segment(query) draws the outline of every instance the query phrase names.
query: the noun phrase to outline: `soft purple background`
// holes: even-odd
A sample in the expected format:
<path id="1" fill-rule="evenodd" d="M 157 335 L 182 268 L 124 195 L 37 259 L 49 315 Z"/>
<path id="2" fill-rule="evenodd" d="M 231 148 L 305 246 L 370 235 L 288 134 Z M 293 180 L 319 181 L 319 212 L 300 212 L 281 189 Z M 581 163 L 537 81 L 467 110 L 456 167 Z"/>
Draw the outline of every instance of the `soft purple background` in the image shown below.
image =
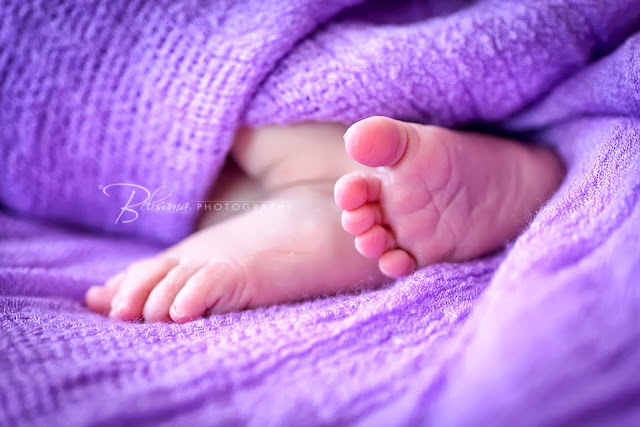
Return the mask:
<path id="1" fill-rule="evenodd" d="M 640 80 L 640 22 L 640 1 L 513 1 L 370 3 L 343 0 L 255 1 L 89 1 L 7 0 L 0 7 L 0 201 L 5 207 L 0 216 L 0 425 L 206 424 L 297 425 L 348 424 L 377 425 L 636 425 L 640 424 Z M 80 302 L 85 290 L 133 261 L 161 250 L 153 241 L 172 242 L 189 232 L 196 214 L 147 214 L 131 224 L 113 224 L 122 200 L 102 195 L 98 185 L 127 181 L 151 188 L 170 185 L 177 200 L 201 200 L 218 171 L 238 124 L 262 125 L 314 119 L 350 122 L 374 114 L 452 126 L 478 123 L 556 147 L 568 165 L 568 177 L 559 191 L 533 219 L 531 226 L 501 254 L 460 265 L 435 265 L 379 290 L 206 318 L 184 325 L 119 323 L 88 312 Z"/>

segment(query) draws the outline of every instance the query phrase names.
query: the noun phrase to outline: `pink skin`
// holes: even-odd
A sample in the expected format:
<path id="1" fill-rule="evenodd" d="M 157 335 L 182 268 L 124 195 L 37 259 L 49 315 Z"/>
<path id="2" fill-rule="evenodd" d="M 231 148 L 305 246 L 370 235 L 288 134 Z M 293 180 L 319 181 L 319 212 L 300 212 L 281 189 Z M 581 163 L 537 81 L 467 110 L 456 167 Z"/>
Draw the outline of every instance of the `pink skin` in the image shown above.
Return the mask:
<path id="1" fill-rule="evenodd" d="M 530 217 L 555 191 L 563 179 L 564 169 L 560 161 L 547 149 L 527 146 L 491 136 L 456 132 L 436 127 L 404 123 L 381 117 L 373 117 L 354 124 L 345 134 L 346 149 L 350 157 L 362 164 L 374 168 L 366 172 L 353 172 L 339 179 L 335 187 L 335 201 L 342 209 L 342 227 L 355 237 L 355 246 L 363 256 L 378 260 L 380 270 L 388 277 L 397 278 L 416 268 L 443 261 L 463 261 L 498 249 L 515 236 L 527 225 Z"/>
<path id="2" fill-rule="evenodd" d="M 201 220 L 201 230 L 155 257 L 137 262 L 102 285 L 91 288 L 86 294 L 87 307 L 116 319 L 185 322 L 209 313 L 222 313 L 375 286 L 429 264 L 442 261 L 464 261 L 493 251 L 518 234 L 541 204 L 551 196 L 563 178 L 564 170 L 559 160 L 548 150 L 489 136 L 456 132 L 440 128 L 400 122 L 382 117 L 373 117 L 354 124 L 348 131 L 339 124 L 305 124 L 241 132 L 235 142 L 233 156 L 242 171 L 227 169 L 212 200 L 288 200 L 292 209 L 245 212 L 230 218 L 208 214 Z M 344 134 L 346 153 L 337 143 Z"/>

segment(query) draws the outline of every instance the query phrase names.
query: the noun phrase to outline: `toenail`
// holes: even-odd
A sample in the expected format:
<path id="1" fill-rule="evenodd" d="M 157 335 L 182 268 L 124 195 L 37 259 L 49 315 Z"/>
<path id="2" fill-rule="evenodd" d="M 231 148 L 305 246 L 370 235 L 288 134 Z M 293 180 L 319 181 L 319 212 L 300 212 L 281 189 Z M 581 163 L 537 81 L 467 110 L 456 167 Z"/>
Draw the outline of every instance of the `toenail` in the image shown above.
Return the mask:
<path id="1" fill-rule="evenodd" d="M 184 317 L 184 312 L 179 309 L 178 309 L 176 305 L 172 305 L 170 310 L 173 318 L 173 316 L 180 318 Z"/>
<path id="2" fill-rule="evenodd" d="M 346 131 L 343 137 L 343 139 L 345 142 L 350 139 L 354 131 L 354 125 L 351 125 Z"/>
<path id="3" fill-rule="evenodd" d="M 119 312 L 123 311 L 126 307 L 126 300 L 121 298 L 117 298 L 112 301 L 111 306 L 111 311 L 112 313 Z"/>
<path id="4" fill-rule="evenodd" d="M 114 317 L 118 317 L 121 311 L 121 308 L 119 307 L 113 306 L 115 307 L 112 307 L 109 313 L 109 317 L 114 318 Z"/>

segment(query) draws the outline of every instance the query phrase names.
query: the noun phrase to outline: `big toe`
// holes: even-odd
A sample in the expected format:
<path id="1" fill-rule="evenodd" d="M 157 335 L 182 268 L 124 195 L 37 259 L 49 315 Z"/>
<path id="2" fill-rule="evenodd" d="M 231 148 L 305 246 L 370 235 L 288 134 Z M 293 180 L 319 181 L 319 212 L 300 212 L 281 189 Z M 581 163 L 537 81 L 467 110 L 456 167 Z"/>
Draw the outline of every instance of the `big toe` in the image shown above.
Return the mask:
<path id="1" fill-rule="evenodd" d="M 400 160 L 405 151 L 410 133 L 409 124 L 398 121 L 385 117 L 374 116 L 360 121 L 352 125 L 347 131 L 344 136 L 346 150 L 350 157 L 361 164 L 372 167 L 389 166 L 394 164 Z"/>
<path id="2" fill-rule="evenodd" d="M 227 262 L 213 262 L 202 268 L 190 278 L 177 295 L 170 310 L 170 315 L 173 321 L 181 323 L 200 317 L 209 309 L 213 313 L 220 314 L 244 309 L 248 305 L 247 290 L 247 278 L 242 272 L 246 271 L 235 261 L 231 260 Z"/>

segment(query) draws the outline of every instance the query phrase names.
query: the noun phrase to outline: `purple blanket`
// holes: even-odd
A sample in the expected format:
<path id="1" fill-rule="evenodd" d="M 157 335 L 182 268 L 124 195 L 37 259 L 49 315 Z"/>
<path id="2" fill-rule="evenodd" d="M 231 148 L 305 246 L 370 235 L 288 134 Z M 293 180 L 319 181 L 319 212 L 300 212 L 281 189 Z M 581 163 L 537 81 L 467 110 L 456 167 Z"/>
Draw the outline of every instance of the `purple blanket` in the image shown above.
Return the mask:
<path id="1" fill-rule="evenodd" d="M 640 426 L 640 0 L 514 0 L 393 2 L 345 0 L 256 1 L 158 0 L 4 0 L 0 5 L 0 263 L 0 425 L 389 425 L 496 426 L 589 425 Z M 464 264 L 438 264 L 377 290 L 206 318 L 186 324 L 132 324 L 113 321 L 89 312 L 81 303 L 84 291 L 134 260 L 154 253 L 190 232 L 198 211 L 120 210 L 129 193 L 103 190 L 111 183 L 134 183 L 148 189 L 171 188 L 175 203 L 201 201 L 220 169 L 238 126 L 321 120 L 352 122 L 374 114 L 449 126 L 477 126 L 554 146 L 567 163 L 568 176 L 557 194 L 535 215 L 529 228 L 502 253 Z"/>

